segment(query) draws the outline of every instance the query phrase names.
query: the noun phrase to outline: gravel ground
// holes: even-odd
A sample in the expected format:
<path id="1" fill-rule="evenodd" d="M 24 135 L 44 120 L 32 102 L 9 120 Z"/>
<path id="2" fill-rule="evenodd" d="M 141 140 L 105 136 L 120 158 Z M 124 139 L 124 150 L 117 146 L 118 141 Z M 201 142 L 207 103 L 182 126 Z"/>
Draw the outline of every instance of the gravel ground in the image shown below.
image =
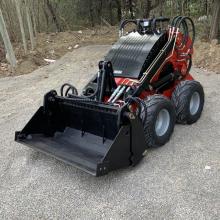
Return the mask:
<path id="1" fill-rule="evenodd" d="M 200 81 L 204 86 L 206 97 L 206 103 L 202 117 L 196 124 L 189 126 L 176 125 L 174 133 L 169 143 L 163 147 L 148 151 L 147 155 L 138 166 L 113 172 L 106 176 L 96 178 L 72 167 L 14 142 L 14 131 L 22 128 L 42 102 L 43 94 L 53 88 L 57 89 L 63 82 L 69 82 L 81 88 L 97 70 L 97 63 L 110 46 L 90 46 L 78 49 L 68 54 L 53 64 L 37 70 L 31 74 L 12 78 L 0 78 L 0 195 L 0 219 L 185 219 L 219 219 L 220 213 L 220 115 L 220 97 L 219 93 L 220 83 L 220 75 L 195 69 L 192 70 L 193 76 Z"/>

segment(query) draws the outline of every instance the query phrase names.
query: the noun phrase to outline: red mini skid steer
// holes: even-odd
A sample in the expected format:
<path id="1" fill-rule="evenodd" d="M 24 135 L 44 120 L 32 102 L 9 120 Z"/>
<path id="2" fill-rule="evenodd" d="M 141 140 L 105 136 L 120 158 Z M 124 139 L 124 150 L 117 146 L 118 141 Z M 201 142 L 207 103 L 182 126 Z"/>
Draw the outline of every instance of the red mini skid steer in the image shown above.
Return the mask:
<path id="1" fill-rule="evenodd" d="M 58 159 L 75 166 L 95 176 L 100 176 L 119 168 L 135 165 L 142 159 L 148 147 L 156 147 L 164 145 L 170 139 L 175 123 L 192 124 L 199 119 L 203 109 L 204 101 L 204 93 L 201 84 L 193 79 L 189 72 L 192 64 L 193 45 L 195 34 L 193 21 L 188 17 L 176 16 L 170 23 L 170 19 L 162 17 L 151 19 L 125 20 L 120 24 L 120 38 L 108 53 L 103 61 L 99 62 L 99 71 L 84 88 L 82 94 L 78 95 L 77 88 L 67 83 L 62 86 L 60 95 L 54 90 L 47 93 L 44 98 L 44 104 L 35 114 L 22 131 L 16 132 L 15 140 L 37 150 L 53 156 Z M 125 26 L 131 22 L 136 26 L 134 31 L 124 34 Z"/>

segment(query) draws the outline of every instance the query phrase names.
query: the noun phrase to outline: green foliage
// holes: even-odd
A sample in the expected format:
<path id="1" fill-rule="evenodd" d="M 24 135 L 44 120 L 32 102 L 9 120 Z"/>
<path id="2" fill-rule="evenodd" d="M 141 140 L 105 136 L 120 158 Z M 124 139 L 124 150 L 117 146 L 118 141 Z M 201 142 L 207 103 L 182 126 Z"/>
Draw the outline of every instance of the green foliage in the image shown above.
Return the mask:
<path id="1" fill-rule="evenodd" d="M 77 30 L 94 26 L 107 25 L 105 24 L 118 25 L 122 18 L 137 18 L 157 16 L 173 17 L 177 15 L 186 15 L 191 17 L 196 21 L 201 16 L 206 16 L 210 19 L 212 10 L 213 0 L 27 0 L 30 9 L 32 20 L 35 21 L 36 30 L 39 32 L 51 32 L 73 30 Z M 11 38 L 17 40 L 19 30 L 19 26 L 15 17 L 16 12 L 12 2 L 18 0 L 0 0 L 0 7 L 6 20 Z M 199 26 L 199 31 L 203 32 L 209 30 L 209 19 L 204 25 L 200 21 Z M 21 4 L 21 11 L 24 11 L 24 7 Z M 25 30 L 27 30 L 27 24 L 25 21 Z"/>

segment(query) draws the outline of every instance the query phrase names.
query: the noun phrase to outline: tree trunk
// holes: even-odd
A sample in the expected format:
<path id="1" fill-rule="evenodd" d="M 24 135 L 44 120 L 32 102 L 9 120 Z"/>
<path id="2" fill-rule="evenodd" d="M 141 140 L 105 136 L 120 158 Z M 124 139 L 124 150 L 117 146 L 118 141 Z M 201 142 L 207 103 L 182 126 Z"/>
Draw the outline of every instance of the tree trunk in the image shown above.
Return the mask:
<path id="1" fill-rule="evenodd" d="M 209 35 L 210 40 L 215 39 L 219 38 L 218 37 L 219 29 L 220 11 L 220 1 L 218 0 L 214 0 L 212 12 L 212 18 L 211 23 L 210 36 Z"/>
<path id="2" fill-rule="evenodd" d="M 172 18 L 174 14 L 175 6 L 173 0 L 170 1 L 171 12 L 171 16 Z"/>
<path id="3" fill-rule="evenodd" d="M 143 7 L 143 17 L 145 18 L 149 18 L 151 9 L 152 7 L 152 0 L 146 0 L 145 2 L 144 0 Z"/>
<path id="4" fill-rule="evenodd" d="M 100 20 L 98 20 L 101 26 L 102 22 L 102 13 L 103 7 L 102 0 L 99 0 L 99 3 L 97 9 L 98 19 Z"/>
<path id="5" fill-rule="evenodd" d="M 205 0 L 204 6 L 205 8 L 205 14 L 208 15 L 208 4 L 207 0 Z"/>
<path id="6" fill-rule="evenodd" d="M 112 0 L 109 0 L 109 14 L 110 24 L 113 25 L 113 18 L 112 5 Z"/>
<path id="7" fill-rule="evenodd" d="M 27 20 L 29 33 L 30 37 L 31 45 L 31 49 L 34 50 L 35 46 L 35 42 L 33 30 L 33 27 L 30 15 L 30 13 L 26 0 L 25 3 L 25 8 Z"/>
<path id="8" fill-rule="evenodd" d="M 31 4 L 32 8 L 31 6 L 31 15 L 33 23 L 34 33 L 35 38 L 37 35 L 37 29 L 36 14 L 36 9 L 35 11 L 36 5 L 35 6 L 36 1 L 33 0 L 33 2 Z"/>
<path id="9" fill-rule="evenodd" d="M 50 32 L 49 31 L 49 16 L 47 8 L 46 3 L 47 2 L 43 1 L 42 8 L 43 8 L 43 12 L 45 17 L 46 23 L 46 33 Z M 40 22 L 39 25 L 41 26 Z"/>
<path id="10" fill-rule="evenodd" d="M 20 7 L 21 3 L 20 0 L 15 0 L 17 1 L 14 1 L 16 8 L 17 13 L 20 27 L 22 39 L 24 50 L 25 54 L 27 54 L 27 44 L 25 34 L 24 26 L 22 17 Z"/>
<path id="11" fill-rule="evenodd" d="M 122 19 L 122 8 L 121 1 L 120 0 L 116 0 L 117 8 L 117 15 L 118 21 L 121 21 Z"/>
<path id="12" fill-rule="evenodd" d="M 4 42 L 5 48 L 7 52 L 6 57 L 8 57 L 8 59 L 13 69 L 15 68 L 17 63 L 16 64 L 16 60 L 12 45 L 11 44 L 10 40 L 6 27 L 3 16 L 1 9 L 0 10 L 0 32 L 2 36 L 2 38 Z"/>
<path id="13" fill-rule="evenodd" d="M 41 31 L 40 18 L 41 17 L 40 14 L 40 3 L 41 2 L 37 1 L 37 29 L 40 33 Z"/>
<path id="14" fill-rule="evenodd" d="M 129 0 L 128 5 L 129 3 L 129 7 L 130 15 L 131 19 L 134 19 L 134 14 L 133 5 L 133 1 L 131 0 Z"/>
<path id="15" fill-rule="evenodd" d="M 7 25 L 8 29 L 8 33 L 12 42 L 16 41 L 18 40 L 15 27 L 13 20 L 13 16 L 11 16 L 11 12 L 13 11 L 13 5 L 11 1 L 12 0 L 1 0 L 2 8 L 1 8 L 5 17 L 4 18 L 5 22 Z"/>
<path id="16" fill-rule="evenodd" d="M 162 4 L 162 1 L 160 1 L 159 5 L 160 11 L 159 9 L 160 13 L 160 16 L 163 16 L 164 2 Z"/>
<path id="17" fill-rule="evenodd" d="M 89 1 L 89 15 L 91 23 L 91 26 L 94 27 L 95 26 L 93 12 L 93 2 L 90 0 Z"/>
<path id="18" fill-rule="evenodd" d="M 57 30 L 57 32 L 61 32 L 62 30 L 62 28 L 58 20 L 55 12 L 52 5 L 49 0 L 46 1 L 47 5 L 47 6 L 52 16 L 53 22 L 55 23 Z"/>

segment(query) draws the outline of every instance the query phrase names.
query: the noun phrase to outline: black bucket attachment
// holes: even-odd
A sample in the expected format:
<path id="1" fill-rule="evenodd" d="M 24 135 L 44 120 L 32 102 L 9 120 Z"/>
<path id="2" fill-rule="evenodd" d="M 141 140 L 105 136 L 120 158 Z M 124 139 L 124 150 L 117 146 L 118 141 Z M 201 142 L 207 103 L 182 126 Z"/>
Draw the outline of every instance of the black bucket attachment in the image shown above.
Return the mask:
<path id="1" fill-rule="evenodd" d="M 109 171 L 128 166 L 137 164 L 142 157 L 146 147 L 144 136 L 143 127 L 139 119 L 132 114 L 123 112 L 123 108 L 120 108 L 104 104 L 85 101 L 57 96 L 56 91 L 52 91 L 45 95 L 44 105 L 38 110 L 22 131 L 15 133 L 15 140 L 39 151 L 43 152 L 67 163 L 75 166 L 95 176 L 100 176 L 108 173 Z"/>

